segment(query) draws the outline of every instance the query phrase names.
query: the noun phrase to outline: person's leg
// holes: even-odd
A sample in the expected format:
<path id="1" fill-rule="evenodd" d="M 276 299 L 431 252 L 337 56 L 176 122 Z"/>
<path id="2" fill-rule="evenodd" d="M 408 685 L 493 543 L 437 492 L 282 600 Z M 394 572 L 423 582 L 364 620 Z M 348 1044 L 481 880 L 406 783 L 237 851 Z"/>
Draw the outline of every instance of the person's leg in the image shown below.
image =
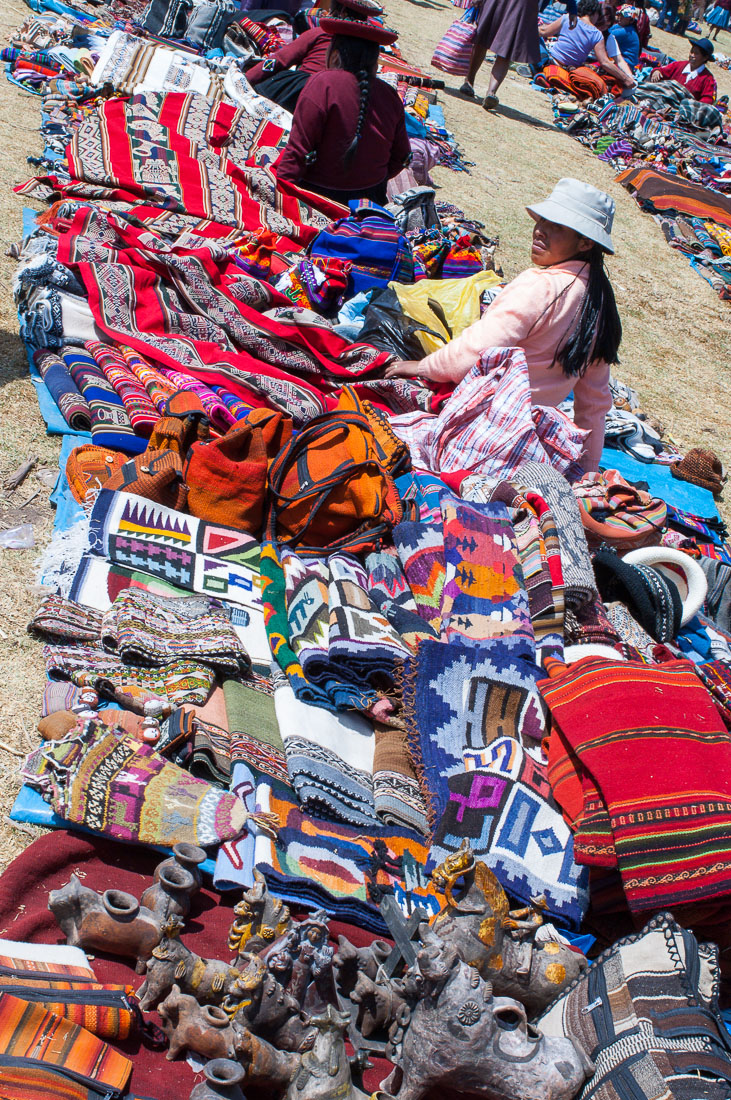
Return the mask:
<path id="1" fill-rule="evenodd" d="M 468 72 L 465 83 L 473 87 L 478 72 L 484 61 L 487 51 L 487 43 L 478 36 L 476 36 L 473 48 Z"/>
<path id="2" fill-rule="evenodd" d="M 489 80 L 487 97 L 495 97 L 498 90 L 507 75 L 511 62 L 511 57 L 505 57 L 497 56 L 493 64 Z"/>

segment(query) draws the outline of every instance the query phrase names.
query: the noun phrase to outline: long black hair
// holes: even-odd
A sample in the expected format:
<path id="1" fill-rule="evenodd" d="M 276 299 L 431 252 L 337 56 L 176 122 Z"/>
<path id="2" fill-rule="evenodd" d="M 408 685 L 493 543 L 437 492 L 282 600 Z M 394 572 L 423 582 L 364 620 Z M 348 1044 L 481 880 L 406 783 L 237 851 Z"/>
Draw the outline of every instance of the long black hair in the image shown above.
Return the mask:
<path id="1" fill-rule="evenodd" d="M 351 142 L 343 157 L 344 166 L 348 167 L 352 162 L 358 147 L 366 117 L 370 95 L 370 81 L 376 70 L 380 47 L 374 42 L 345 35 L 336 35 L 333 39 L 332 48 L 339 56 L 342 69 L 355 75 L 359 84 L 360 100 L 359 113 L 356 128 Z"/>
<path id="2" fill-rule="evenodd" d="M 619 363 L 618 352 L 622 337 L 622 326 L 617 307 L 613 289 L 604 265 L 604 250 L 596 243 L 585 256 L 589 266 L 589 275 L 576 324 L 556 353 L 556 359 L 566 376 L 581 377 L 592 361 L 599 360 L 611 364 Z"/>

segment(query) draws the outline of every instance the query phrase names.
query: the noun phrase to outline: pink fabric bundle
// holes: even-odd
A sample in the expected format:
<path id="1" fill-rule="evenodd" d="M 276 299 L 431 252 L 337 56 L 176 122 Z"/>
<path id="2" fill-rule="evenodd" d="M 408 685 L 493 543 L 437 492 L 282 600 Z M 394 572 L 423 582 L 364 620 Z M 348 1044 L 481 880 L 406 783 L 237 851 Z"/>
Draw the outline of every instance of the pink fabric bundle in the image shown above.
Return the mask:
<path id="1" fill-rule="evenodd" d="M 395 434 L 409 446 L 414 466 L 436 474 L 472 473 L 498 479 L 510 479 L 520 467 L 532 461 L 550 465 L 569 479 L 580 474 L 579 463 L 587 433 L 556 408 L 532 405 L 530 382 L 525 356 L 521 348 L 493 348 L 485 352 L 456 388 L 437 415 L 422 412 L 408 413 L 392 418 L 391 425 Z"/>

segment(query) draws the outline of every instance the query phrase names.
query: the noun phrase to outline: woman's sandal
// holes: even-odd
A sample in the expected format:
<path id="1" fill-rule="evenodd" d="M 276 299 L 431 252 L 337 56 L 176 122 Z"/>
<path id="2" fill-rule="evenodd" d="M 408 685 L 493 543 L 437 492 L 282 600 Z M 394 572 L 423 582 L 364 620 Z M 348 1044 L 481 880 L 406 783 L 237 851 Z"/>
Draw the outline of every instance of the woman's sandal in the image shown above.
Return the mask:
<path id="1" fill-rule="evenodd" d="M 497 96 L 489 94 L 484 97 L 482 103 L 482 107 L 487 111 L 493 111 L 499 106 L 499 100 Z"/>
<path id="2" fill-rule="evenodd" d="M 470 98 L 475 98 L 475 93 L 474 88 L 472 84 L 465 80 L 459 90 L 459 93 Z"/>

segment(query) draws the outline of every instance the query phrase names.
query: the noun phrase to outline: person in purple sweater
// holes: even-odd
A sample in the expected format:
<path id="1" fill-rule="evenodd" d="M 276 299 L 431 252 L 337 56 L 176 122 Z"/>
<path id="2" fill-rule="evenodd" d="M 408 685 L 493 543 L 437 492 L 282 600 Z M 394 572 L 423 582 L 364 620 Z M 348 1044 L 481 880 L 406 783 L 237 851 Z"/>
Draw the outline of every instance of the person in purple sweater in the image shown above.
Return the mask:
<path id="1" fill-rule="evenodd" d="M 293 112 L 302 89 L 311 75 L 327 69 L 332 36 L 323 31 L 319 23 L 300 34 L 276 53 L 253 65 L 246 73 L 247 80 L 262 95 L 276 102 L 287 110 Z M 383 11 L 381 5 L 374 0 L 330 0 L 330 16 L 365 22 L 369 17 L 381 15 Z"/>
<path id="2" fill-rule="evenodd" d="M 397 39 L 396 33 L 371 20 L 364 22 L 322 17 L 320 28 L 333 36 L 327 70 L 311 75 L 298 99 L 289 140 L 275 168 L 278 177 L 347 205 L 350 200 L 363 198 L 385 204 L 387 181 L 405 167 L 411 156 L 403 105 L 397 91 L 376 77 L 380 44 L 390 44 Z"/>

